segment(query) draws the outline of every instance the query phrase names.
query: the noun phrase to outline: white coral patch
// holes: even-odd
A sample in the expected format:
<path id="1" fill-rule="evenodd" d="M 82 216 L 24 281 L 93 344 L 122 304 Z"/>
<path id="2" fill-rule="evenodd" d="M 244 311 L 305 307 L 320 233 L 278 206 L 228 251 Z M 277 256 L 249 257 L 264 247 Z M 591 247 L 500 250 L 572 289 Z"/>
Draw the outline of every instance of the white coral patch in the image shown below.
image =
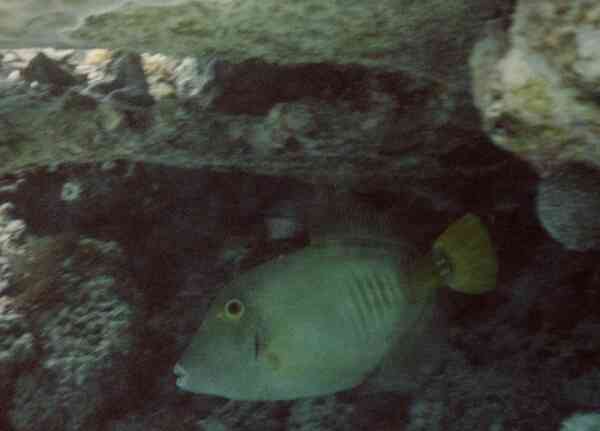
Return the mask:
<path id="1" fill-rule="evenodd" d="M 63 186 L 61 193 L 61 200 L 69 202 L 79 199 L 82 189 L 80 182 L 70 181 L 66 181 Z"/>

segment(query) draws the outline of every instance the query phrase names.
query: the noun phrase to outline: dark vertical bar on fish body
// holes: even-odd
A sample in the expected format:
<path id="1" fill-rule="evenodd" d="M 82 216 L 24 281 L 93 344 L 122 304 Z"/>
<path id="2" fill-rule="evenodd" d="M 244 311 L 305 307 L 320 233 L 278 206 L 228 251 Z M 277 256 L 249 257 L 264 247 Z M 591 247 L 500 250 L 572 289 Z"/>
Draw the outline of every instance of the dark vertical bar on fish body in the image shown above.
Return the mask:
<path id="1" fill-rule="evenodd" d="M 388 296 L 389 292 L 387 292 L 387 288 L 384 276 L 378 272 L 376 270 L 373 274 L 374 281 L 377 288 L 381 294 L 384 311 L 388 307 L 391 302 L 391 298 Z"/>
<path id="2" fill-rule="evenodd" d="M 376 272 L 374 271 L 369 271 L 366 277 L 365 276 L 366 283 L 371 293 L 373 304 L 373 317 L 376 322 L 377 326 L 381 326 L 384 320 L 386 309 L 386 301 L 383 292 L 377 279 Z"/>
<path id="3" fill-rule="evenodd" d="M 349 289 L 350 289 L 353 306 L 357 314 L 360 319 L 359 323 L 361 331 L 361 335 L 365 336 L 368 332 L 368 324 L 367 303 L 366 305 L 367 299 L 361 287 L 359 277 L 357 277 L 354 271 L 350 271 L 351 276 L 349 282 Z"/>

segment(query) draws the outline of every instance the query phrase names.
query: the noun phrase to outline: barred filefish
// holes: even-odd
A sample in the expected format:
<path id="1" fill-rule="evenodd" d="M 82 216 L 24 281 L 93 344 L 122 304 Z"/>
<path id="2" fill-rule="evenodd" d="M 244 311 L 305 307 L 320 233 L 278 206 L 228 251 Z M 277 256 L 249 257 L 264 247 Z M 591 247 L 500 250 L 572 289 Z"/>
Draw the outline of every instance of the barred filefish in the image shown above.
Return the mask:
<path id="1" fill-rule="evenodd" d="M 415 259 L 386 239 L 368 238 L 317 241 L 298 251 L 262 264 L 240 275 L 220 291 L 198 331 L 174 368 L 178 387 L 183 390 L 241 400 L 281 400 L 329 394 L 351 388 L 363 382 L 391 352 L 415 347 L 413 342 L 406 342 L 431 314 L 437 288 L 444 286 L 467 293 L 483 293 L 495 288 L 497 268 L 495 253 L 488 232 L 478 217 L 468 214 L 450 226 L 434 243 L 431 253 Z"/>

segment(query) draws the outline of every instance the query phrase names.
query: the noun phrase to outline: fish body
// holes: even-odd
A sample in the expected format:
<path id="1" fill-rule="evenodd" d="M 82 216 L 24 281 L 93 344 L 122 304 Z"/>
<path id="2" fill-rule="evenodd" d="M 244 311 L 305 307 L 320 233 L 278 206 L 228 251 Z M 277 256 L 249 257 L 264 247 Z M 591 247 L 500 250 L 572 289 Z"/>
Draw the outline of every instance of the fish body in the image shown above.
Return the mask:
<path id="1" fill-rule="evenodd" d="M 391 351 L 401 349 L 404 340 L 414 339 L 431 315 L 436 289 L 444 284 L 448 267 L 444 250 L 416 259 L 410 249 L 376 238 L 355 240 L 347 239 L 319 241 L 301 250 L 265 263 L 239 276 L 222 290 L 211 306 L 201 327 L 175 368 L 178 386 L 185 390 L 243 400 L 281 400 L 328 394 L 354 387 L 367 379 Z"/>

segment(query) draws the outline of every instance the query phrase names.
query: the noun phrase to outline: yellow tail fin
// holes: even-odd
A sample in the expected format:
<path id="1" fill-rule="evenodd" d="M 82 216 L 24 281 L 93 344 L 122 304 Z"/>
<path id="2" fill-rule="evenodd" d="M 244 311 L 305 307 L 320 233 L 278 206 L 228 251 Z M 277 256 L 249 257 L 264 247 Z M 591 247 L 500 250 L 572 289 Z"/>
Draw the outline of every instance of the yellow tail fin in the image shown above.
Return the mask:
<path id="1" fill-rule="evenodd" d="M 478 217 L 472 214 L 466 214 L 447 228 L 434 243 L 432 252 L 435 264 L 439 271 L 444 281 L 451 289 L 468 294 L 480 294 L 493 290 L 496 285 L 498 266 L 496 254 L 488 230 Z"/>

